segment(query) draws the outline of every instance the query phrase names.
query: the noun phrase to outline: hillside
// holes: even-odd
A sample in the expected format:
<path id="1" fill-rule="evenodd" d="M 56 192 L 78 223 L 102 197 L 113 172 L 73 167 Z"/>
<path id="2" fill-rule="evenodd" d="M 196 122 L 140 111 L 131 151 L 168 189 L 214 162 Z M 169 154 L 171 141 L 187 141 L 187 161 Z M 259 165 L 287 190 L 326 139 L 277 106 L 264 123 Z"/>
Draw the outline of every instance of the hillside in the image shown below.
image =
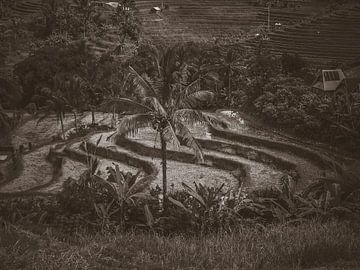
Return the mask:
<path id="1" fill-rule="evenodd" d="M 255 31 L 259 26 L 267 24 L 267 8 L 262 6 L 257 6 L 253 4 L 251 0 L 225 0 L 221 1 L 209 0 L 194 1 L 186 0 L 169 0 L 164 2 L 169 6 L 169 10 L 165 10 L 160 14 L 150 14 L 150 7 L 159 6 L 159 1 L 150 1 L 140 0 L 136 1 L 144 26 L 145 34 L 155 39 L 162 39 L 168 42 L 176 42 L 182 40 L 186 41 L 195 40 L 211 40 L 215 38 L 223 38 L 230 37 L 240 39 L 246 38 L 249 31 Z M 302 18 L 317 14 L 318 10 L 307 6 L 307 8 L 297 9 L 278 8 L 272 10 L 271 23 L 280 22 L 290 24 L 298 21 Z"/>
<path id="2" fill-rule="evenodd" d="M 167 0 L 163 3 L 169 7 L 158 14 L 150 13 L 151 7 L 160 6 L 162 2 L 155 0 L 137 0 L 136 4 L 139 11 L 139 16 L 143 24 L 143 36 L 156 41 L 160 41 L 170 44 L 178 42 L 197 41 L 214 41 L 220 38 L 234 42 L 244 42 L 253 47 L 257 42 L 254 38 L 255 34 L 266 29 L 268 18 L 268 10 L 265 6 L 254 5 L 252 0 L 225 0 L 221 1 L 207 0 L 192 1 L 188 0 Z M 311 60 L 324 62 L 335 61 L 350 61 L 359 57 L 360 53 L 359 41 L 360 37 L 360 5 L 349 5 L 330 9 L 327 1 L 313 1 L 309 5 L 298 8 L 272 8 L 270 18 L 271 26 L 277 22 L 282 24 L 283 28 L 276 31 L 272 28 L 272 32 L 268 35 L 269 40 L 264 41 L 275 54 L 289 53 L 298 53 L 303 57 Z M 41 0 L 25 0 L 19 1 L 13 9 L 13 15 L 25 18 L 41 13 Z M 110 32 L 101 40 L 96 41 L 93 45 L 97 52 L 101 53 L 114 48 L 114 33 Z"/>
<path id="3" fill-rule="evenodd" d="M 343 61 L 345 60 L 352 61 L 360 56 L 360 48 L 358 45 L 360 41 L 360 5 L 351 7 L 344 10 L 334 12 L 327 16 L 316 18 L 308 22 L 280 31 L 274 32 L 269 35 L 270 40 L 266 42 L 274 53 L 297 53 L 303 57 L 314 60 Z"/>
<path id="4" fill-rule="evenodd" d="M 165 2 L 170 8 L 159 14 L 150 14 L 150 7 L 159 6 L 159 1 L 150 1 L 140 0 L 136 1 L 143 23 L 145 35 L 155 40 L 162 40 L 168 43 L 184 41 L 214 40 L 218 38 L 231 38 L 233 42 L 241 42 L 252 37 L 261 27 L 266 27 L 268 18 L 268 11 L 266 7 L 256 6 L 249 0 L 226 0 L 222 1 L 208 0 L 195 1 L 183 0 L 170 0 Z M 277 54 L 286 53 L 297 53 L 306 58 L 315 61 L 321 60 L 323 62 L 333 61 L 352 60 L 360 55 L 360 48 L 356 45 L 359 43 L 360 33 L 360 7 L 351 5 L 339 7 L 335 10 L 328 7 L 327 2 L 321 1 L 313 1 L 311 5 L 296 9 L 290 8 L 272 8 L 270 17 L 271 27 L 278 21 L 284 28 L 277 31 L 272 27 L 272 32 L 269 35 L 270 40 L 266 41 L 270 49 Z M 247 44 L 253 46 L 255 42 L 251 41 Z"/>

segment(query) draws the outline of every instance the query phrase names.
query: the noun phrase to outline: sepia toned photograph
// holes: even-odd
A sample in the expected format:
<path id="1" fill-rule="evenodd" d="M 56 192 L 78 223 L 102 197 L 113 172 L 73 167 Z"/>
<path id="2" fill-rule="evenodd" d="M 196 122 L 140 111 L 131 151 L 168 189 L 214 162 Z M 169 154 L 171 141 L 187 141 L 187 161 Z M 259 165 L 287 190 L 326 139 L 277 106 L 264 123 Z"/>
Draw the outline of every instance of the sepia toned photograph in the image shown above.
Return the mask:
<path id="1" fill-rule="evenodd" d="M 113 0 L 0 0 L 0 270 L 360 270 L 360 0 Z"/>

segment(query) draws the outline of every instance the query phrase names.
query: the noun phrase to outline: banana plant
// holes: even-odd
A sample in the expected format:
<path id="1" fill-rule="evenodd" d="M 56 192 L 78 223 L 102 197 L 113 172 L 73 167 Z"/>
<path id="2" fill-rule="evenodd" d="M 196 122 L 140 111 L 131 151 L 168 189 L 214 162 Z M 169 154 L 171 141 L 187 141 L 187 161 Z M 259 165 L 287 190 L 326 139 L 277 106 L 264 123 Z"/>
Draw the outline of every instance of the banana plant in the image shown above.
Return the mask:
<path id="1" fill-rule="evenodd" d="M 184 190 L 190 197 L 183 203 L 171 197 L 168 198 L 170 202 L 177 206 L 181 208 L 192 217 L 192 218 L 200 227 L 201 231 L 205 230 L 207 224 L 211 223 L 213 220 L 218 221 L 220 215 L 218 215 L 221 211 L 221 199 L 222 191 L 224 184 L 217 188 L 213 187 L 206 187 L 201 184 L 195 184 L 195 189 L 192 188 L 184 183 L 182 183 Z M 197 203 L 193 203 L 195 199 Z"/>
<path id="2" fill-rule="evenodd" d="M 110 175 L 109 179 L 105 179 L 97 175 L 93 175 L 92 178 L 106 190 L 112 199 L 119 209 L 120 213 L 120 224 L 123 229 L 125 225 L 127 207 L 131 205 L 136 205 L 138 200 L 148 200 L 153 199 L 147 192 L 151 184 L 155 178 L 155 176 L 151 175 L 140 177 L 140 173 L 136 174 L 136 179 L 133 177 L 127 177 L 120 169 L 118 165 L 115 165 L 115 168 L 109 169 Z"/>
<path id="3" fill-rule="evenodd" d="M 119 207 L 114 210 L 113 211 L 112 207 L 114 203 L 114 200 L 113 200 L 109 203 L 97 203 L 99 204 L 94 203 L 95 212 L 100 220 L 100 225 L 102 229 L 108 229 L 111 223 L 111 217 L 119 211 Z"/>

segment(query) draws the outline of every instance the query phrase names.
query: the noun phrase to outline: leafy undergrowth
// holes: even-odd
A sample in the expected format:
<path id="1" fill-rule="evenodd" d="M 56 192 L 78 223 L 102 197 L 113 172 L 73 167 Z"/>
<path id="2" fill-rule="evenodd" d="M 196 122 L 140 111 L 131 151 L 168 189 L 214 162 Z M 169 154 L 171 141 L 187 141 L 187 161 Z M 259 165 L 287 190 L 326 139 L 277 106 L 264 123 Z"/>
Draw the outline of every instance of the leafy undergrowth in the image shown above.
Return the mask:
<path id="1" fill-rule="evenodd" d="M 360 219 L 358 175 L 354 169 L 340 170 L 335 178 L 321 179 L 300 193 L 294 193 L 293 179 L 290 175 L 282 178 L 279 189 L 258 189 L 248 194 L 241 191 L 237 194 L 222 191 L 223 186 L 216 188 L 195 184 L 194 188 L 183 183 L 183 191 L 173 192 L 162 198 L 161 190 L 148 189 L 155 176 L 120 171 L 119 166 L 107 167 L 108 175 L 106 179 L 96 174 L 98 163 L 97 158 L 90 158 L 88 170 L 77 179 L 69 179 L 64 182 L 64 189 L 57 196 L 47 197 L 11 198 L 0 200 L 0 269 L 305 269 L 324 266 L 328 269 L 360 269 L 360 231 L 358 226 Z"/>
<path id="2" fill-rule="evenodd" d="M 7 269 L 300 269 L 324 266 L 328 269 L 359 269 L 360 263 L 360 230 L 356 224 L 336 221 L 322 223 L 315 220 L 298 226 L 291 226 L 275 225 L 260 231 L 249 227 L 240 228 L 231 234 L 224 234 L 220 233 L 200 236 L 163 236 L 155 234 L 136 232 L 91 235 L 81 233 L 74 236 L 70 240 L 62 241 L 50 230 L 40 235 L 32 234 L 12 226 L 0 231 L 0 269 Z"/>

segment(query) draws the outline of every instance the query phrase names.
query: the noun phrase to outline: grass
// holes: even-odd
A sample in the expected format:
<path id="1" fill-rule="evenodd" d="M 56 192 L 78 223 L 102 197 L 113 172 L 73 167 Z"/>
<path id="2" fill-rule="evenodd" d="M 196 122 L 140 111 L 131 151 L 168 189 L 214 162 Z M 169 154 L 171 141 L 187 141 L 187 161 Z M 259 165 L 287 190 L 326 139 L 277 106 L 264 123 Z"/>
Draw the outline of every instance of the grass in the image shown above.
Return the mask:
<path id="1" fill-rule="evenodd" d="M 0 269 L 168 269 L 304 269 L 313 267 L 326 266 L 326 269 L 360 269 L 360 231 L 356 224 L 334 221 L 323 223 L 313 221 L 297 226 L 283 226 L 279 225 L 267 228 L 261 231 L 249 228 L 243 228 L 232 234 L 220 234 L 200 236 L 161 236 L 149 233 L 136 232 L 121 234 L 98 235 L 94 236 L 80 235 L 64 242 L 57 240 L 53 233 L 49 231 L 42 235 L 33 235 L 17 229 L 3 229 L 0 233 Z"/>

